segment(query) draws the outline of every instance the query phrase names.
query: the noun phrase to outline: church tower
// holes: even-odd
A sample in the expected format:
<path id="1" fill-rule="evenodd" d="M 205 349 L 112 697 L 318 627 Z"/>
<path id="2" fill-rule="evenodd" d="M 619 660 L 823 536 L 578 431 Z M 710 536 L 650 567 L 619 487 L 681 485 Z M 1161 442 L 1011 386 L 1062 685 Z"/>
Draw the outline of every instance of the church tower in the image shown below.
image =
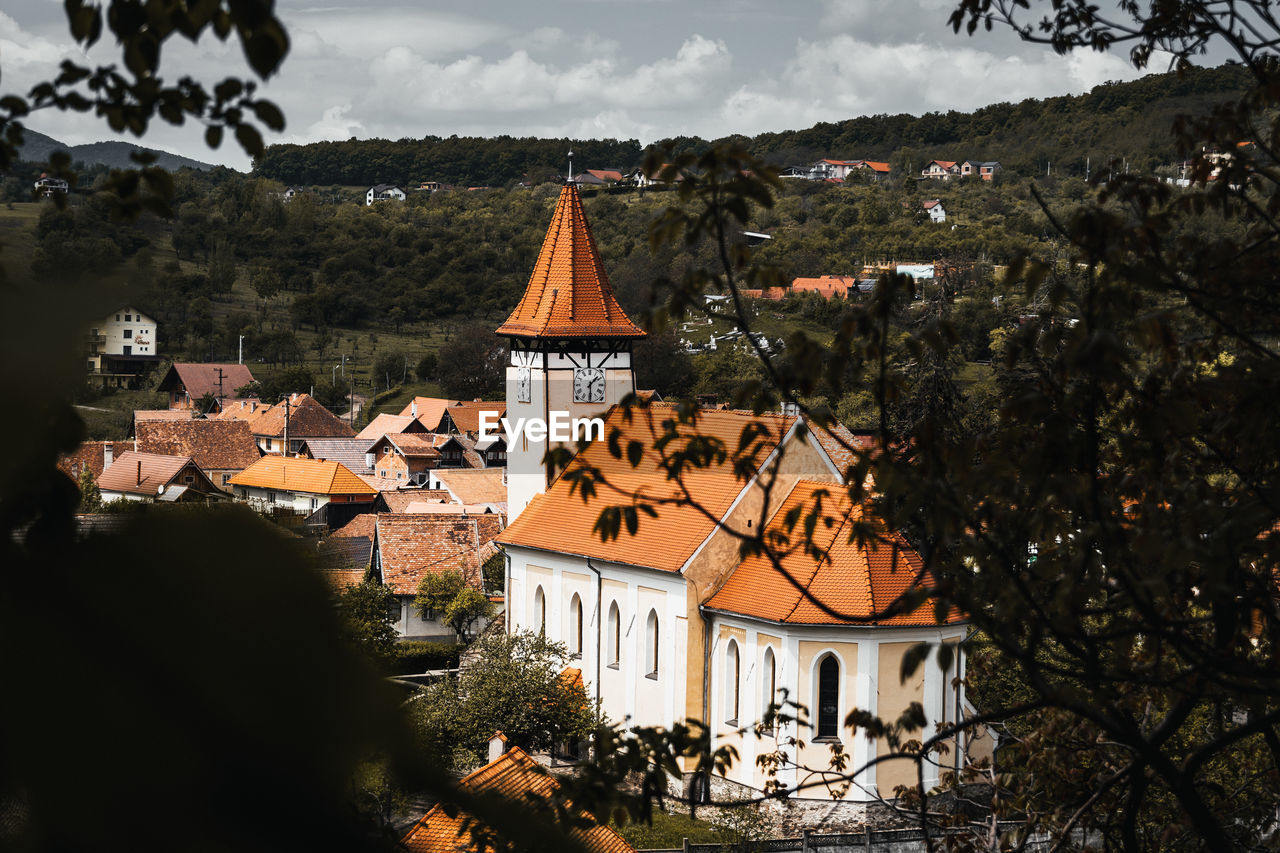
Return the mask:
<path id="1" fill-rule="evenodd" d="M 634 391 L 632 344 L 646 335 L 626 314 L 617 302 L 599 255 L 576 188 L 571 182 L 562 188 L 551 222 L 524 295 L 511 315 L 496 331 L 510 339 L 511 349 L 506 386 L 507 419 L 514 429 L 523 417 L 525 425 L 596 417 Z M 543 460 L 549 443 L 535 433 L 507 442 L 508 518 L 513 521 L 534 497 L 547 489 L 549 476 Z"/>

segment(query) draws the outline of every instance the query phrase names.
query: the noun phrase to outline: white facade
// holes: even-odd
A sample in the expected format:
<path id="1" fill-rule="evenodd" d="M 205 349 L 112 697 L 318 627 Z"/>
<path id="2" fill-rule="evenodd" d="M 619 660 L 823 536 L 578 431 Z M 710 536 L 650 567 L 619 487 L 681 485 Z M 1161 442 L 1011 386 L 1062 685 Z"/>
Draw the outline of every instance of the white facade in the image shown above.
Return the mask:
<path id="1" fill-rule="evenodd" d="M 89 370 L 100 371 L 102 355 L 156 357 L 157 324 L 154 319 L 143 314 L 131 306 L 125 306 L 105 316 L 100 325 L 90 330 L 91 346 L 94 351 L 89 355 Z"/>
<path id="2" fill-rule="evenodd" d="M 513 347 L 507 373 L 507 395 L 506 418 L 512 426 L 520 420 L 549 422 L 553 414 L 560 413 L 570 421 L 600 417 L 612 406 L 634 391 L 634 377 L 629 350 L 609 351 L 587 348 L 580 352 L 555 352 L 542 348 L 524 349 Z M 523 433 L 519 439 L 507 443 L 508 520 L 513 521 L 535 496 L 545 492 L 548 482 L 544 459 L 549 444 L 560 445 L 565 443 L 540 440 Z M 603 386 L 601 398 L 595 402 L 580 401 L 581 382 L 576 381 L 588 371 L 599 371 Z M 576 444 L 571 441 L 566 444 L 571 448 Z"/>
<path id="3" fill-rule="evenodd" d="M 588 697 L 601 699 L 605 712 L 613 722 L 641 726 L 669 726 L 686 719 L 687 581 L 678 574 L 508 545 L 507 612 L 509 630 L 545 631 L 547 638 L 564 643 L 575 657 L 573 666 L 580 668 Z"/>
<path id="4" fill-rule="evenodd" d="M 366 194 L 366 206 L 372 206 L 376 201 L 391 200 L 404 201 L 406 197 L 405 193 L 401 188 L 390 185 L 378 185 L 369 189 Z"/>
<path id="5" fill-rule="evenodd" d="M 892 722 L 914 701 L 920 701 L 928 718 L 923 731 L 904 739 L 928 737 L 937 722 L 954 722 L 964 703 L 962 690 L 950 684 L 964 665 L 960 654 L 950 672 L 944 674 L 931 656 L 905 685 L 899 679 L 902 653 L 918 642 L 958 642 L 967 633 L 964 625 L 914 627 L 786 625 L 721 613 L 708 613 L 712 643 L 709 650 L 712 750 L 731 744 L 740 755 L 726 778 L 761 790 L 768 779 L 755 758 L 782 748 L 791 758 L 775 778 L 808 799 L 831 799 L 833 792 L 821 777 L 806 770 L 827 768 L 833 743 L 840 743 L 849 757 L 849 771 L 864 767 L 870 760 L 888 753 L 887 747 L 845 727 L 844 720 L 853 709 L 865 710 Z M 893 796 L 896 784 L 915 784 L 915 764 L 904 760 L 877 764 L 856 775 L 841 799 L 858 802 Z M 825 659 L 832 658 L 838 667 L 835 737 L 823 737 L 818 733 L 820 670 Z M 808 708 L 807 725 L 794 720 L 757 739 L 752 730 L 771 703 L 795 702 Z M 936 786 L 942 767 L 925 765 L 925 786 Z M 797 754 L 788 741 L 793 737 L 806 744 Z M 783 712 L 795 716 L 794 707 L 783 707 Z M 957 754 L 953 749 L 947 759 L 954 762 Z"/>

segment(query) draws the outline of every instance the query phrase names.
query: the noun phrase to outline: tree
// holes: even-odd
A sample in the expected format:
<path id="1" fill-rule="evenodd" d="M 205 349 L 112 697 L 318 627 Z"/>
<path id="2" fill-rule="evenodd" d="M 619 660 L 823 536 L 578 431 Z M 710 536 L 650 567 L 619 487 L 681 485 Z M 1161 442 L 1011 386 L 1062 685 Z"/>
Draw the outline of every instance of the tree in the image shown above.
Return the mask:
<path id="1" fill-rule="evenodd" d="M 486 326 L 476 323 L 464 327 L 455 334 L 453 341 L 445 346 L 440 353 L 440 358 L 450 365 L 450 369 L 442 374 L 439 381 L 446 396 L 456 399 L 469 400 L 502 393 L 507 355 L 505 342 Z"/>
<path id="2" fill-rule="evenodd" d="M 475 641 L 474 656 L 456 681 L 442 682 L 426 690 L 421 700 L 414 703 L 416 722 L 424 740 L 459 768 L 481 762 L 489 737 L 500 729 L 511 743 L 529 751 L 549 751 L 558 743 L 582 741 L 598 722 L 598 716 L 581 683 L 561 676 L 569 657 L 564 646 L 532 633 L 505 634 L 488 632 Z"/>
<path id="3" fill-rule="evenodd" d="M 423 382 L 433 381 L 435 379 L 438 363 L 438 356 L 433 352 L 427 352 L 419 361 L 415 372 L 419 380 Z"/>
<path id="4" fill-rule="evenodd" d="M 462 572 L 457 569 L 439 572 L 427 572 L 421 579 L 414 604 L 424 619 L 439 618 L 461 637 L 465 636 L 478 619 L 492 617 L 493 605 L 483 593 L 468 584 Z"/>
<path id="5" fill-rule="evenodd" d="M 80 495 L 78 511 L 84 513 L 94 513 L 100 510 L 102 506 L 101 492 L 90 468 L 86 466 L 81 469 L 78 484 Z"/>
<path id="6" fill-rule="evenodd" d="M 372 580 L 366 580 L 358 584 L 349 585 L 340 593 L 338 601 L 339 609 L 348 636 L 375 665 L 382 666 L 391 659 L 398 634 L 395 628 L 399 610 L 399 601 L 390 587 Z"/>

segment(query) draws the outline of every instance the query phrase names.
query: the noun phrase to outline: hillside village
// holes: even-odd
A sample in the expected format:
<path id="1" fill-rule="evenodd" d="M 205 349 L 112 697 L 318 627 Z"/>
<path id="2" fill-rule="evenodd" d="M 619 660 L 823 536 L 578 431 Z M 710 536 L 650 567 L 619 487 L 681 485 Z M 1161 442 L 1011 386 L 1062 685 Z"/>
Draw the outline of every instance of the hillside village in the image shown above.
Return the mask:
<path id="1" fill-rule="evenodd" d="M 238 503 L 312 545 L 318 567 L 336 596 L 363 582 L 384 585 L 395 602 L 391 624 L 401 642 L 464 642 L 487 631 L 532 632 L 565 645 L 570 663 L 560 674 L 596 702 L 607 719 L 672 728 L 687 718 L 715 721 L 715 746 L 733 745 L 742 759 L 709 783 L 708 801 L 754 796 L 780 782 L 797 789 L 794 803 L 775 819 L 788 830 L 862 827 L 872 806 L 909 776 L 870 766 L 836 797 L 843 809 L 814 811 L 833 791 L 803 789 L 804 768 L 823 766 L 842 719 L 855 706 L 893 717 L 919 702 L 930 720 L 945 722 L 971 710 L 962 690 L 933 668 L 901 686 L 896 677 L 905 650 L 923 640 L 953 644 L 966 633 L 962 615 L 937 623 L 927 603 L 888 618 L 876 616 L 920 578 L 920 559 L 902 537 L 889 533 L 887 550 L 852 544 L 842 532 L 859 518 L 859 508 L 846 502 L 825 506 L 833 524 L 819 545 L 830 556 L 820 563 L 798 554 L 786 559 L 804 586 L 792 589 L 760 559 L 738 560 L 733 530 L 743 525 L 779 526 L 789 514 L 822 506 L 819 495 L 844 484 L 864 438 L 838 424 L 821 427 L 793 414 L 760 415 L 728 409 L 710 410 L 683 441 L 698 433 L 731 442 L 749 424 L 761 431 L 746 480 L 737 461 L 689 475 L 688 500 L 662 505 L 667 485 L 661 458 L 648 449 L 634 465 L 613 458 L 606 442 L 591 442 L 569 466 L 601 471 L 661 504 L 633 534 L 602 542 L 592 528 L 605 503 L 581 505 L 570 476 L 552 477 L 543 463 L 548 441 L 489 434 L 484 427 L 505 418 L 600 417 L 621 443 L 652 444 L 660 424 L 675 412 L 658 394 L 634 387 L 633 344 L 646 336 L 615 301 L 575 184 L 565 183 L 523 297 L 497 331 L 511 342 L 505 399 L 485 401 L 414 397 L 398 414 L 380 413 L 359 430 L 301 391 L 274 401 L 253 397 L 254 377 L 248 365 L 173 363 L 157 382 L 169 408 L 135 411 L 127 439 L 86 442 L 58 466 L 100 502 L 102 515 L 81 516 L 91 526 L 123 505 Z M 123 383 L 136 365 L 155 362 L 153 322 L 136 307 L 123 306 L 90 334 L 93 343 L 129 339 L 123 348 L 102 347 L 89 367 L 93 376 Z M 455 573 L 484 600 L 462 633 L 440 611 L 422 607 L 420 595 L 434 577 Z M 766 743 L 743 734 L 785 696 L 812 697 L 815 716 L 810 736 L 794 721 L 774 729 Z M 813 740 L 794 762 L 768 769 L 754 760 L 794 738 Z M 792 287 L 842 297 L 857 284 L 837 279 L 818 285 L 798 279 Z M 859 738 L 848 747 L 859 766 L 889 747 Z M 981 738 L 956 744 L 957 756 L 990 756 L 992 743 Z M 697 785 L 690 766 L 670 783 L 678 793 Z M 496 747 L 492 767 L 526 753 Z M 405 838 L 408 843 L 425 831 L 421 823 Z M 840 608 L 839 618 L 813 604 Z"/>

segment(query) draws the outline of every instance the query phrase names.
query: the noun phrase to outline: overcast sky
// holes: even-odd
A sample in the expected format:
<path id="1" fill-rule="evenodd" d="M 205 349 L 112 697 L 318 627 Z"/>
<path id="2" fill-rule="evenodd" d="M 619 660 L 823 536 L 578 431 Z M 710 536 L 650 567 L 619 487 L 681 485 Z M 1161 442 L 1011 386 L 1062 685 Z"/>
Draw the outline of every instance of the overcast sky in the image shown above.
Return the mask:
<path id="1" fill-rule="evenodd" d="M 317 0 L 278 0 L 277 11 L 289 30 L 293 47 L 280 72 L 262 90 L 286 112 L 287 130 L 267 141 L 307 142 L 326 139 L 468 135 L 639 139 L 642 144 L 675 135 L 717 136 L 787 130 L 869 114 L 976 108 L 986 104 L 1085 91 L 1100 82 L 1138 77 L 1121 55 L 1084 52 L 1061 58 L 1046 48 L 1022 44 L 1005 32 L 954 35 L 946 24 L 954 0 L 474 0 L 470 3 L 374 0 L 342 6 Z M 0 91 L 25 93 L 35 81 L 51 78 L 61 58 L 86 59 L 69 40 L 61 0 L 19 0 L 0 13 Z M 158 121 L 143 144 L 244 170 L 251 164 L 232 141 L 210 151 L 199 127 L 172 128 Z M 165 65 L 212 80 L 231 74 L 250 75 L 238 48 L 206 37 L 207 44 L 165 52 Z M 29 126 L 71 144 L 113 138 L 104 125 L 83 116 L 50 114 L 31 117 Z M 110 50 L 98 47 L 87 60 L 111 62 Z M 858 151 L 830 153 L 856 158 Z"/>

